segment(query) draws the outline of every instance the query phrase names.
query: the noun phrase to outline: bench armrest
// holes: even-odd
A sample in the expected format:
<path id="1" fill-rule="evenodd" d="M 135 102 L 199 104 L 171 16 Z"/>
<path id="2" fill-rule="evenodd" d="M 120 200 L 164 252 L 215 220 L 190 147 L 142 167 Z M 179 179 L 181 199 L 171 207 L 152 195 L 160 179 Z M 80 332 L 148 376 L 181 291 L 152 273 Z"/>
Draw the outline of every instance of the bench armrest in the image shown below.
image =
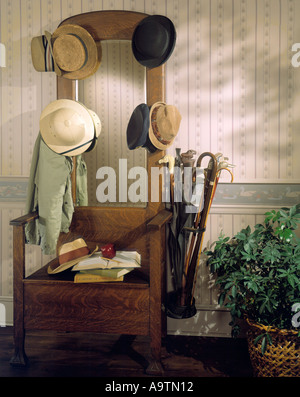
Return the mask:
<path id="1" fill-rule="evenodd" d="M 160 230 L 166 223 L 170 222 L 171 218 L 172 218 L 172 214 L 170 211 L 166 210 L 162 210 L 147 223 L 147 230 L 151 231 L 152 230 Z"/>
<path id="2" fill-rule="evenodd" d="M 13 226 L 23 226 L 28 223 L 38 218 L 38 212 L 34 212 L 30 213 L 12 220 L 10 221 L 10 225 Z"/>

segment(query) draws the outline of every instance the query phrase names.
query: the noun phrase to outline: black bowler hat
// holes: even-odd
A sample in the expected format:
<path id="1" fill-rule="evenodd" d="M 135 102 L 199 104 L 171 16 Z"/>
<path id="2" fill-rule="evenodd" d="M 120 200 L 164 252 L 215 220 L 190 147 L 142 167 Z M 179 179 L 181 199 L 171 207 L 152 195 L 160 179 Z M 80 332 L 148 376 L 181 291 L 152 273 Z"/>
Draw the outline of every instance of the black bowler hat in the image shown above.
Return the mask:
<path id="1" fill-rule="evenodd" d="M 129 149 L 133 150 L 139 147 L 143 147 L 147 149 L 151 153 L 155 152 L 156 148 L 151 142 L 148 135 L 150 123 L 150 119 L 149 117 L 150 113 L 150 109 L 147 105 L 143 103 L 136 107 L 133 112 L 129 121 L 127 128 L 127 144 Z"/>
<path id="2" fill-rule="evenodd" d="M 155 15 L 144 18 L 135 29 L 132 39 L 132 51 L 137 61 L 144 66 L 151 69 L 159 66 L 166 62 L 174 50 L 176 39 L 176 31 L 174 25 L 171 20 L 164 16 L 158 15 Z"/>

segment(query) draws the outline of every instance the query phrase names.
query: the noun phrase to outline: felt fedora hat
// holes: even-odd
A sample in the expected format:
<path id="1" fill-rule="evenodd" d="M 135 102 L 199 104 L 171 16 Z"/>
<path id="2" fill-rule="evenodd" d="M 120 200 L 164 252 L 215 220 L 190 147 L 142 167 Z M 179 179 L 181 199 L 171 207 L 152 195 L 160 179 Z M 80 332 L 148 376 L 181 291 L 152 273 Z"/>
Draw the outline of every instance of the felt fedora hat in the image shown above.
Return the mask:
<path id="1" fill-rule="evenodd" d="M 96 134 L 94 121 L 90 111 L 81 103 L 70 99 L 60 99 L 52 102 L 43 109 L 40 118 L 40 131 L 43 139 L 47 146 L 55 152 L 67 156 L 75 156 L 81 154 L 87 150 L 92 144 Z"/>
<path id="2" fill-rule="evenodd" d="M 148 151 L 152 153 L 156 151 L 156 148 L 152 144 L 148 137 L 150 121 L 149 115 L 150 113 L 149 108 L 144 102 L 135 108 L 130 118 L 127 128 L 127 145 L 130 150 L 133 150 L 137 148 L 142 147 L 146 148 Z"/>
<path id="3" fill-rule="evenodd" d="M 47 270 L 48 274 L 56 274 L 66 270 L 70 268 L 76 264 L 80 261 L 87 258 L 97 251 L 98 247 L 93 250 L 90 249 L 82 238 L 79 238 L 73 241 L 64 244 L 59 248 L 58 256 L 55 260 L 51 261 L 49 265 Z"/>
<path id="4" fill-rule="evenodd" d="M 98 137 L 100 136 L 102 125 L 99 117 L 93 110 L 89 109 L 88 110 L 92 118 L 94 125 L 94 137 L 92 142 L 90 146 L 85 151 L 85 152 L 89 152 L 93 150 L 95 147 L 97 143 Z"/>
<path id="5" fill-rule="evenodd" d="M 31 50 L 32 62 L 34 67 L 36 71 L 41 72 L 55 72 L 58 76 L 62 76 L 62 71 L 58 67 L 54 60 L 53 56 L 51 40 L 51 33 L 45 31 L 43 35 L 32 38 L 31 43 Z"/>
<path id="6" fill-rule="evenodd" d="M 150 119 L 149 136 L 150 140 L 155 147 L 161 150 L 164 150 L 171 146 L 179 130 L 180 125 L 181 121 L 181 115 L 176 107 L 172 105 L 168 105 L 163 102 L 157 102 L 151 106 L 149 115 Z"/>
<path id="7" fill-rule="evenodd" d="M 132 51 L 137 61 L 141 64 L 151 69 L 160 66 L 168 60 L 174 49 L 176 41 L 176 31 L 174 25 L 170 19 L 161 15 L 153 15 L 145 18 L 138 24 L 134 31 L 132 39 Z"/>
<path id="8" fill-rule="evenodd" d="M 102 51 L 100 42 L 96 42 L 88 31 L 79 25 L 65 24 L 57 28 L 53 33 L 51 37 L 52 48 L 54 61 L 63 74 L 63 77 L 70 79 L 83 79 L 88 77 L 95 73 L 100 64 L 102 56 Z"/>

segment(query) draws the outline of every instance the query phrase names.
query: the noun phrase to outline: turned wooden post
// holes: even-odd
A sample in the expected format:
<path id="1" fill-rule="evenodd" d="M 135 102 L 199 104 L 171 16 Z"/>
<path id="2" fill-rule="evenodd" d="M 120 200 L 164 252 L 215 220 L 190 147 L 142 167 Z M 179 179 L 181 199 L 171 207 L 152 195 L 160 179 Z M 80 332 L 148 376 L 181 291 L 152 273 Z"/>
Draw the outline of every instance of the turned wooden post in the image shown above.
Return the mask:
<path id="1" fill-rule="evenodd" d="M 18 218 L 9 223 L 13 226 L 13 287 L 14 311 L 13 309 L 14 317 L 14 342 L 15 352 L 13 357 L 11 358 L 10 363 L 13 366 L 26 366 L 28 361 L 24 347 L 25 336 L 24 325 L 24 289 L 23 280 L 25 277 L 25 237 L 24 228 L 26 223 L 34 220 L 38 216 L 37 213 L 32 213 Z"/>
<path id="2" fill-rule="evenodd" d="M 24 239 L 23 226 L 14 226 L 13 229 L 13 279 L 14 309 L 13 311 L 14 315 L 14 337 L 15 353 L 10 362 L 14 366 L 25 366 L 27 363 L 27 359 L 24 348 L 24 341 L 25 337 L 24 326 L 23 299 L 23 280 L 25 276 L 25 250 Z"/>
<path id="3" fill-rule="evenodd" d="M 164 209 L 148 223 L 147 228 L 149 232 L 150 266 L 150 328 L 149 332 L 150 336 L 151 360 L 146 371 L 147 374 L 152 375 L 163 374 L 163 369 L 161 363 L 161 343 L 162 337 L 166 330 L 166 317 L 162 305 L 165 300 L 165 286 L 166 282 L 165 275 L 165 260 L 164 256 L 165 236 L 165 224 L 170 221 L 172 214 Z"/>

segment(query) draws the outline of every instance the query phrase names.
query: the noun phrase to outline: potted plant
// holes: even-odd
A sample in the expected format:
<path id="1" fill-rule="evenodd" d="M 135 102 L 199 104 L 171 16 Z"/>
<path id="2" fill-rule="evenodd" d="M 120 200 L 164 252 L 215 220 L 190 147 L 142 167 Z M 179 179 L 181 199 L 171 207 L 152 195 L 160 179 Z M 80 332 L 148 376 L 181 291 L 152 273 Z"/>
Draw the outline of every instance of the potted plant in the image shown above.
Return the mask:
<path id="1" fill-rule="evenodd" d="M 277 211 L 273 210 L 266 213 L 264 223 L 256 225 L 252 231 L 249 226 L 239 232 L 231 239 L 221 234 L 214 247 L 207 251 L 207 263 L 210 267 L 210 271 L 216 276 L 216 284 L 220 287 L 219 304 L 227 307 L 230 311 L 232 319 L 231 323 L 233 336 L 238 336 L 240 319 L 246 319 L 249 326 L 248 335 L 248 345 L 255 376 L 300 376 L 300 239 L 295 235 L 295 230 L 300 222 L 300 204 L 288 208 L 283 208 Z"/>

